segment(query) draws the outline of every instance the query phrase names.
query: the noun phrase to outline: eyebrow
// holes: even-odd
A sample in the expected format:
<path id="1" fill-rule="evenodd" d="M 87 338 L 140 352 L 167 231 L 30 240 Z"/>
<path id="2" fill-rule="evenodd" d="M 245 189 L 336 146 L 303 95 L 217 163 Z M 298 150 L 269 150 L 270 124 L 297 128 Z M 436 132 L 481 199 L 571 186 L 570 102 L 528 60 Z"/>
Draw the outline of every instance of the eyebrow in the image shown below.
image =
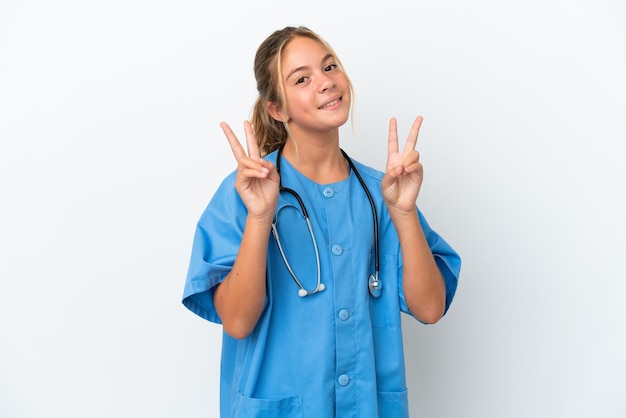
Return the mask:
<path id="1" fill-rule="evenodd" d="M 309 68 L 308 66 L 301 66 L 299 67 L 298 67 L 289 72 L 286 78 L 287 79 L 288 79 L 294 74 L 300 71 L 305 70 Z M 333 54 L 329 53 L 328 54 L 324 56 L 324 57 L 321 61 L 321 63 L 323 63 L 329 60 L 330 58 L 334 58 Z"/>

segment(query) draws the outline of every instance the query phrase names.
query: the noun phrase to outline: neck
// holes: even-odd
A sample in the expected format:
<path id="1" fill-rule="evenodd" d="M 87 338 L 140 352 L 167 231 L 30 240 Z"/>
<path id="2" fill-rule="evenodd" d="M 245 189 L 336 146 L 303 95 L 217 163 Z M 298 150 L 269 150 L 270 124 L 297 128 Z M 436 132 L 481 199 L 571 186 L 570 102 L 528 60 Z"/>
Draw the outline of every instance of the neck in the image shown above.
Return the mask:
<path id="1" fill-rule="evenodd" d="M 289 138 L 285 144 L 283 151 L 283 158 L 285 158 L 301 173 L 316 183 L 325 184 L 337 182 L 343 180 L 349 176 L 349 166 L 339 147 L 337 138 L 326 141 L 308 141 L 300 139 L 296 140 Z"/>

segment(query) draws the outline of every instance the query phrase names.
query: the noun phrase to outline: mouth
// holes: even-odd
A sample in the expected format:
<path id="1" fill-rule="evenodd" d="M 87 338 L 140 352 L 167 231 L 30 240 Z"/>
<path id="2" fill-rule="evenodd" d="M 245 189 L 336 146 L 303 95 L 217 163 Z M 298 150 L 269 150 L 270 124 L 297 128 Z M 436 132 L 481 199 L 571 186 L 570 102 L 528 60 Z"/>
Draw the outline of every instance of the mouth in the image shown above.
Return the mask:
<path id="1" fill-rule="evenodd" d="M 342 100 L 342 97 L 340 96 L 329 101 L 320 106 L 319 109 L 325 109 L 332 108 L 340 104 Z"/>

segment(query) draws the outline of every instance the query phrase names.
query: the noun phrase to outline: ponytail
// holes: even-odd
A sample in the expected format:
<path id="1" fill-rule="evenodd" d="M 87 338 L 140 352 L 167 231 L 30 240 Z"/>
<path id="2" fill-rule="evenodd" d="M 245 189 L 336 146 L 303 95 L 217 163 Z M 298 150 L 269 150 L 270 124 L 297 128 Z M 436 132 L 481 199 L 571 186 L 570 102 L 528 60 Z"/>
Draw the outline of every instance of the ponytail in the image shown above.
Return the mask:
<path id="1" fill-rule="evenodd" d="M 284 123 L 273 118 L 269 113 L 263 100 L 259 94 L 253 108 L 251 124 L 253 128 L 261 156 L 264 156 L 278 149 L 287 139 L 288 133 Z"/>

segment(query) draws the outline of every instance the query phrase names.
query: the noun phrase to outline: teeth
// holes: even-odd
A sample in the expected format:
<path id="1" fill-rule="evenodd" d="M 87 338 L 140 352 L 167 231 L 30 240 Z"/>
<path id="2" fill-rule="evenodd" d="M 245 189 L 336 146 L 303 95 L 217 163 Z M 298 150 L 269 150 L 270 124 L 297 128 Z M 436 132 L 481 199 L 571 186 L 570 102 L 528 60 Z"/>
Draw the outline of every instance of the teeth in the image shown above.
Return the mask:
<path id="1" fill-rule="evenodd" d="M 337 99 L 333 101 L 322 106 L 321 108 L 324 108 L 329 107 L 339 102 L 340 99 Z"/>

